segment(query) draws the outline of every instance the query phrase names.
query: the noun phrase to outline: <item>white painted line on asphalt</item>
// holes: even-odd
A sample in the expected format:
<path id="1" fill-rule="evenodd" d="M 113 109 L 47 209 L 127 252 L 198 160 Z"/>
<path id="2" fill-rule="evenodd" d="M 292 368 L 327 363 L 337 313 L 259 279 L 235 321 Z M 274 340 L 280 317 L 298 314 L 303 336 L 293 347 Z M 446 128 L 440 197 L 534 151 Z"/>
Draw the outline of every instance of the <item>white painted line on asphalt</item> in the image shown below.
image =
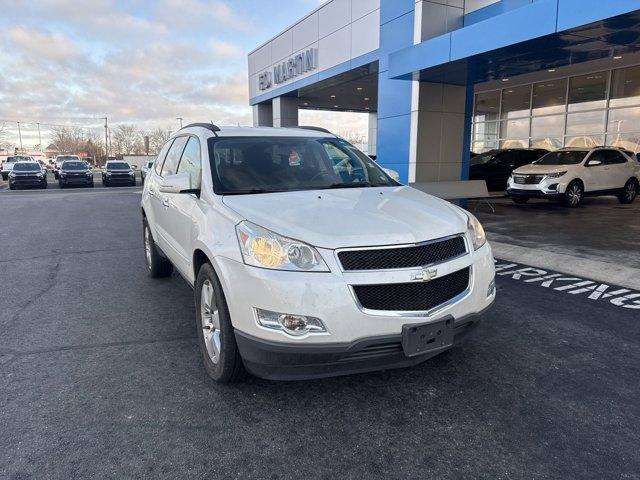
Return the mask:
<path id="1" fill-rule="evenodd" d="M 611 263 L 596 259 L 588 259 L 568 254 L 562 254 L 548 251 L 537 248 L 530 248 L 494 241 L 490 241 L 495 257 L 511 262 L 515 262 L 587 278 L 614 285 L 618 285 L 632 289 L 640 290 L 640 269 Z"/>
<path id="2" fill-rule="evenodd" d="M 496 263 L 496 275 L 509 277 L 513 280 L 521 281 L 528 284 L 532 284 L 541 288 L 546 288 L 572 295 L 584 295 L 589 301 L 606 301 L 615 306 L 630 309 L 640 310 L 640 292 L 629 289 L 579 277 L 572 276 L 525 265 L 498 261 Z"/>

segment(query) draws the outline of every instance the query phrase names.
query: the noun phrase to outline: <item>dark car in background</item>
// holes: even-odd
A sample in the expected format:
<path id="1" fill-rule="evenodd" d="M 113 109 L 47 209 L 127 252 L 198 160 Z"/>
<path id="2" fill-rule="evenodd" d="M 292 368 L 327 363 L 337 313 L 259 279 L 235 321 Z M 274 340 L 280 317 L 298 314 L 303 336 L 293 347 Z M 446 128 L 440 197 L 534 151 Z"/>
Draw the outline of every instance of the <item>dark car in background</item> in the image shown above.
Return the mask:
<path id="1" fill-rule="evenodd" d="M 493 150 L 474 156 L 470 161 L 470 173 L 469 178 L 472 180 L 485 180 L 490 191 L 504 191 L 507 187 L 507 181 L 512 171 L 517 168 L 532 163 L 548 153 L 548 150 L 542 149 L 525 149 L 512 148 L 508 149 L 499 149 Z"/>
<path id="2" fill-rule="evenodd" d="M 102 182 L 105 187 L 116 185 L 121 185 L 136 186 L 135 172 L 127 162 L 115 160 L 116 161 L 108 161 L 103 168 L 102 177 Z"/>
<path id="3" fill-rule="evenodd" d="M 47 185 L 46 170 L 43 170 L 40 164 L 34 161 L 19 161 L 14 164 L 12 170 L 8 175 L 9 183 L 9 188 L 12 190 L 22 187 L 36 187 L 46 189 Z"/>
<path id="4" fill-rule="evenodd" d="M 72 186 L 80 186 L 93 187 L 94 185 L 93 173 L 89 164 L 82 160 L 66 160 L 61 165 L 58 174 L 58 180 L 60 188 L 64 188 Z"/>

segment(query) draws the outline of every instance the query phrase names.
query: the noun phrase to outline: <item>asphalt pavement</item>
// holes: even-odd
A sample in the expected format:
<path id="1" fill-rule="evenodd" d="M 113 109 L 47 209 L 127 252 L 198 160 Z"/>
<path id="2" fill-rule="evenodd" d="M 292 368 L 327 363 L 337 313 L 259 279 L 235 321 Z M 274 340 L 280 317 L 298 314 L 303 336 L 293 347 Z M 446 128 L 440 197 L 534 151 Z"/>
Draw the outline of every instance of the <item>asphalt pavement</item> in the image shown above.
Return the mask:
<path id="1" fill-rule="evenodd" d="M 520 479 L 640 479 L 640 315 L 633 292 L 615 292 L 593 299 L 594 291 L 577 292 L 581 287 L 537 281 L 522 265 L 508 266 L 499 261 L 498 300 L 475 336 L 447 352 L 413 368 L 306 382 L 271 382 L 250 377 L 240 384 L 222 387 L 209 380 L 201 364 L 196 339 L 192 291 L 179 276 L 154 281 L 146 276 L 141 236 L 139 187 L 85 190 L 0 192 L 0 479 L 175 478 L 297 479 L 301 478 Z"/>

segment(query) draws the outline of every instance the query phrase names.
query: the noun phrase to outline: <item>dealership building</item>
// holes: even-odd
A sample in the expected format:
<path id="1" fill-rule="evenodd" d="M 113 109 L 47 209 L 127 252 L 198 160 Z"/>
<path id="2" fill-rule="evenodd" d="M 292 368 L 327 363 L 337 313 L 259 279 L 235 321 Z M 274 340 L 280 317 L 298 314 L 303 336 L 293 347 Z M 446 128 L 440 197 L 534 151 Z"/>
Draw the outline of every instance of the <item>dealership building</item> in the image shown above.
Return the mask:
<path id="1" fill-rule="evenodd" d="M 250 96 L 255 126 L 298 126 L 299 109 L 363 112 L 369 117 L 369 150 L 383 166 L 397 170 L 404 182 L 461 180 L 467 178 L 470 152 L 479 153 L 493 148 L 617 145 L 639 152 L 640 148 L 640 0 L 330 0 L 251 52 L 248 57 Z"/>

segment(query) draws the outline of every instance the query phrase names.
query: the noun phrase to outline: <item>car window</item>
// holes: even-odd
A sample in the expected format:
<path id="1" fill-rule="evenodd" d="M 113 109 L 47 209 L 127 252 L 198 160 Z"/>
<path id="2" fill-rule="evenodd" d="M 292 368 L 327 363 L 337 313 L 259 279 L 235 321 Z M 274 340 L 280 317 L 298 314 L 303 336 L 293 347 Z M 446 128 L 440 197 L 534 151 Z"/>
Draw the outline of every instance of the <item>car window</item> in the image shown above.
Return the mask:
<path id="1" fill-rule="evenodd" d="M 112 169 L 116 170 L 120 170 L 131 169 L 130 165 L 126 162 L 108 162 L 106 167 L 108 171 L 109 170 Z"/>
<path id="2" fill-rule="evenodd" d="M 154 165 L 154 170 L 157 175 L 161 175 L 161 170 L 167 155 L 169 149 L 173 143 L 173 138 L 165 144 L 159 153 Z"/>
<path id="3" fill-rule="evenodd" d="M 582 163 L 588 153 L 588 150 L 557 150 L 559 151 L 550 152 L 543 156 L 535 162 L 538 165 L 576 165 Z"/>
<path id="4" fill-rule="evenodd" d="M 182 155 L 178 166 L 177 173 L 190 173 L 192 188 L 200 188 L 201 170 L 201 164 L 200 145 L 199 140 L 195 137 L 190 137 Z"/>
<path id="5" fill-rule="evenodd" d="M 34 162 L 21 162 L 16 164 L 14 167 L 14 171 L 40 171 L 41 169 L 40 165 L 38 163 Z"/>
<path id="6" fill-rule="evenodd" d="M 177 169 L 178 163 L 187 141 L 188 137 L 184 136 L 176 138 L 168 152 L 165 160 L 162 167 L 160 176 L 164 177 L 175 174 Z"/>
<path id="7" fill-rule="evenodd" d="M 88 165 L 84 162 L 76 161 L 65 161 L 62 165 L 62 169 L 65 170 L 86 170 L 88 169 Z"/>
<path id="8" fill-rule="evenodd" d="M 608 150 L 606 151 L 605 152 L 605 163 L 608 164 L 621 164 L 626 163 L 626 159 L 621 152 L 614 150 Z"/>
<path id="9" fill-rule="evenodd" d="M 284 191 L 376 186 L 394 186 L 398 185 L 371 159 L 344 140 L 335 138 L 303 137 L 244 137 L 240 138 L 209 138 L 208 143 L 215 192 L 219 194 L 245 194 Z"/>

